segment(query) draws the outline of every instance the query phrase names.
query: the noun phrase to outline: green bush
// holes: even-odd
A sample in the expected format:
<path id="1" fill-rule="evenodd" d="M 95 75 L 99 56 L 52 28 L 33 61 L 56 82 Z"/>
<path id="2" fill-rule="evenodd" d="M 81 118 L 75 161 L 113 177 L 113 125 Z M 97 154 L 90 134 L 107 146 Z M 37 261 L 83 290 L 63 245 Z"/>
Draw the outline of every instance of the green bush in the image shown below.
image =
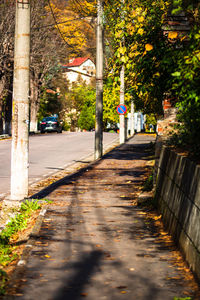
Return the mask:
<path id="1" fill-rule="evenodd" d="M 95 121 L 94 108 L 86 105 L 84 105 L 79 117 L 78 122 L 78 126 L 83 130 L 88 130 L 88 131 L 94 128 L 95 126 Z"/>
<path id="2" fill-rule="evenodd" d="M 65 121 L 64 121 L 62 126 L 64 131 L 69 131 L 70 129 L 70 124 L 69 124 Z"/>

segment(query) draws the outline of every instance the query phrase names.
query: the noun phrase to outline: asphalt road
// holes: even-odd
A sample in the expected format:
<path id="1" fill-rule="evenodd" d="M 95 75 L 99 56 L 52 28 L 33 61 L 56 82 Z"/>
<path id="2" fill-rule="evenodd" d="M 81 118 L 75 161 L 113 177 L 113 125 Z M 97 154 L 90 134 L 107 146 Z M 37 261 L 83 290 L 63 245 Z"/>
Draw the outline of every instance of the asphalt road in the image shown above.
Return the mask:
<path id="1" fill-rule="evenodd" d="M 62 170 L 73 163 L 81 160 L 94 152 L 94 132 L 80 132 L 76 133 L 72 132 L 64 132 L 61 134 L 53 133 L 30 136 L 29 145 L 29 182 L 30 184 L 58 171 Z M 10 190 L 10 169 L 11 161 L 10 163 L 11 151 L 11 140 L 1 140 L 0 143 L 0 198 L 3 198 Z M 114 133 L 104 133 L 103 138 L 103 144 L 104 148 L 113 142 L 118 139 L 118 135 Z"/>

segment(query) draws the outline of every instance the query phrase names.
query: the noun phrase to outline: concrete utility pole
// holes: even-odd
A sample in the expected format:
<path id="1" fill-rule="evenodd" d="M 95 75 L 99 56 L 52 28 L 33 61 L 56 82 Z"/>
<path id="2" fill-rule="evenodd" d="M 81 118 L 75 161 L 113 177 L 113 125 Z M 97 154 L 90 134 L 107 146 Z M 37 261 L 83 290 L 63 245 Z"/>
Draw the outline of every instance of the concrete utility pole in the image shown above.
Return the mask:
<path id="1" fill-rule="evenodd" d="M 130 121 L 131 125 L 131 133 L 130 131 L 131 135 L 132 136 L 133 136 L 135 132 L 134 127 L 135 127 L 134 124 L 134 103 L 135 102 L 131 101 L 131 123 Z"/>
<path id="2" fill-rule="evenodd" d="M 95 159 L 102 157 L 103 153 L 103 2 L 102 0 L 98 0 L 97 3 L 97 25 L 96 46 L 96 112 L 95 133 Z"/>
<path id="3" fill-rule="evenodd" d="M 16 5 L 15 37 L 14 70 L 13 95 L 12 127 L 12 140 L 11 163 L 11 191 L 10 200 L 22 200 L 28 196 L 28 138 L 29 134 L 28 130 L 29 118 L 29 80 L 30 48 L 30 0 L 17 0 Z"/>

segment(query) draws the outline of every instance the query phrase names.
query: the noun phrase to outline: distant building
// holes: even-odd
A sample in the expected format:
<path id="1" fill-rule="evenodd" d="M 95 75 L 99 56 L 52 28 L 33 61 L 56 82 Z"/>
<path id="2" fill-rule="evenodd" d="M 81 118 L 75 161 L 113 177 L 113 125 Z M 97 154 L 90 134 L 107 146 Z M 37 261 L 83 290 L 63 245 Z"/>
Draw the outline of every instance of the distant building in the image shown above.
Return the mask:
<path id="1" fill-rule="evenodd" d="M 69 83 L 71 84 L 75 82 L 80 78 L 87 84 L 90 84 L 91 80 L 91 79 L 95 77 L 95 73 L 96 71 L 94 62 L 88 57 L 78 57 L 80 58 L 76 58 L 70 59 L 69 63 L 67 65 L 63 65 L 62 67 L 64 76 Z"/>
<path id="2" fill-rule="evenodd" d="M 139 132 L 144 131 L 145 115 L 143 113 L 139 112 L 135 112 L 134 115 L 134 130 L 135 132 Z M 131 131 L 131 115 L 129 112 L 127 116 L 128 120 L 128 131 Z"/>

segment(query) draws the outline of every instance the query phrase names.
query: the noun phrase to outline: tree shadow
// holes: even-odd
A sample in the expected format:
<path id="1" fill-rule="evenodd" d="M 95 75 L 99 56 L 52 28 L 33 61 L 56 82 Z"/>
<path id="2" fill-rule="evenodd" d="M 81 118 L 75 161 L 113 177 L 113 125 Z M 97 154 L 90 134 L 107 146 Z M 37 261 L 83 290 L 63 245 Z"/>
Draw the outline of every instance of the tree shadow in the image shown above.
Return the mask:
<path id="1" fill-rule="evenodd" d="M 60 288 L 56 292 L 52 299 L 55 300 L 73 299 L 74 300 L 82 299 L 84 295 L 83 293 L 84 291 L 85 286 L 90 283 L 90 279 L 92 275 L 92 274 L 96 272 L 101 263 L 101 259 L 103 255 L 103 252 L 99 250 L 94 250 L 89 253 L 82 255 L 81 259 L 77 262 L 76 262 L 71 266 L 72 274 L 75 273 L 68 281 L 62 280 L 62 284 Z"/>

